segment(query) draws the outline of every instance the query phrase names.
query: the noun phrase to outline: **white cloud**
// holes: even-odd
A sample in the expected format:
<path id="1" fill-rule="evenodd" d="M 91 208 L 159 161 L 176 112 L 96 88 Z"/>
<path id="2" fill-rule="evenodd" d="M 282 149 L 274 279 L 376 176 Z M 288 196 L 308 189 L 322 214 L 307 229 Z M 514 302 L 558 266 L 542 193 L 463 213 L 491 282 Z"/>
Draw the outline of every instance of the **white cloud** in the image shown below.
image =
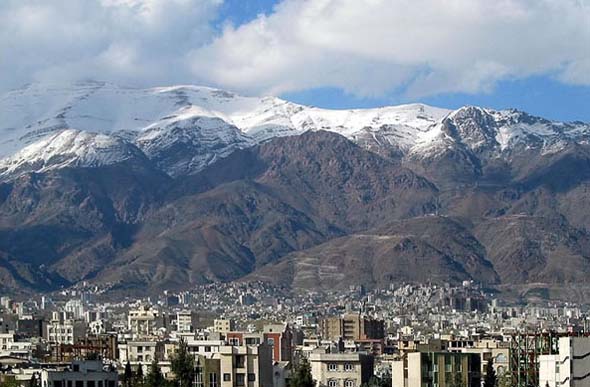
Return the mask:
<path id="1" fill-rule="evenodd" d="M 0 0 L 0 90 L 39 80 L 57 81 L 90 78 L 142 85 L 181 83 L 205 83 L 249 93 L 279 93 L 322 87 L 337 87 L 359 96 L 377 96 L 394 91 L 415 97 L 446 92 L 464 92 L 477 93 L 492 90 L 498 80 L 515 79 L 537 74 L 550 74 L 565 83 L 590 85 L 590 0 L 284 0 L 267 16 L 263 15 L 241 26 L 226 25 L 219 33 L 212 26 L 223 0 Z"/>
<path id="2" fill-rule="evenodd" d="M 15 87 L 25 82 L 75 80 L 81 78 L 103 79 L 129 83 L 148 84 L 179 82 L 193 79 L 186 63 L 186 53 L 210 40 L 214 32 L 210 25 L 222 0 L 2 0 L 0 4 L 0 74 L 0 89 Z"/>
<path id="3" fill-rule="evenodd" d="M 558 74 L 558 78 L 567 82 L 588 84 L 590 49 L 590 3 L 585 0 L 314 0 L 286 0 L 277 7 L 273 13 L 238 27 L 229 26 L 210 44 L 192 51 L 193 72 L 222 86 L 251 92 L 278 93 L 316 87 L 337 87 L 360 96 L 377 95 L 401 89 L 410 96 L 421 96 L 445 92 L 483 92 L 491 90 L 497 81 L 547 73 Z"/>

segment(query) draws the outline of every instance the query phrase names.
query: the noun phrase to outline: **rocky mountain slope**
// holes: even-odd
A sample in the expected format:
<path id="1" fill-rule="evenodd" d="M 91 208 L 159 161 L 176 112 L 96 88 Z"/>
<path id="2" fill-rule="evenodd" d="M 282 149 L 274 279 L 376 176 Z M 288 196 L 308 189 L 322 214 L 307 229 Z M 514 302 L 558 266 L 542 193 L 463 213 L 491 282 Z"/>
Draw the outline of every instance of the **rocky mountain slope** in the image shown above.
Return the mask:
<path id="1" fill-rule="evenodd" d="M 191 86 L 145 89 L 133 89 L 100 82 L 88 82 L 65 86 L 33 85 L 0 96 L 0 275 L 3 291 L 49 290 L 91 280 L 123 292 L 185 288 L 196 283 L 257 278 L 299 288 L 333 289 L 359 283 L 382 287 L 393 281 L 456 281 L 471 279 L 499 289 L 541 287 L 556 295 L 574 283 L 582 295 L 586 274 L 590 268 L 589 220 L 590 136 L 589 124 L 553 122 L 514 110 L 500 111 L 471 107 L 450 111 L 417 104 L 372 109 L 334 111 L 298 105 L 275 98 L 244 97 L 220 90 Z"/>

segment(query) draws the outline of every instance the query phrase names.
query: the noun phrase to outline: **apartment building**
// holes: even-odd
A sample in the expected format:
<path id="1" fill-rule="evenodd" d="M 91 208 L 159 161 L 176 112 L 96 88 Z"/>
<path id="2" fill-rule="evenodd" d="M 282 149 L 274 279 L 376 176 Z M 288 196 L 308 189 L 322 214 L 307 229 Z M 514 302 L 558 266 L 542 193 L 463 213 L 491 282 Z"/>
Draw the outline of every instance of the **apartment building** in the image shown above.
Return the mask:
<path id="1" fill-rule="evenodd" d="M 447 387 L 459 385 L 470 387 L 481 387 L 481 358 L 479 354 L 471 353 L 433 352 L 416 352 L 409 353 L 400 359 L 393 362 L 392 369 L 392 387 Z"/>
<path id="2" fill-rule="evenodd" d="M 160 314 L 158 310 L 145 306 L 138 309 L 129 311 L 128 316 L 128 328 L 134 337 L 151 336 L 155 334 L 160 325 Z"/>
<path id="3" fill-rule="evenodd" d="M 220 363 L 220 387 L 273 387 L 272 360 L 272 348 L 264 343 L 256 346 L 226 346 L 220 347 L 219 353 L 213 357 L 218 358 Z"/>
<path id="4" fill-rule="evenodd" d="M 373 374 L 373 365 L 374 361 L 372 356 L 364 353 L 327 353 L 322 350 L 317 350 L 310 353 L 308 357 L 310 363 L 312 376 L 317 385 L 331 387 L 360 387 L 362 384 L 367 383 Z"/>
<path id="5" fill-rule="evenodd" d="M 230 332 L 235 330 L 235 322 L 232 320 L 222 318 L 224 319 L 215 319 L 213 328 L 214 332 L 217 332 L 222 334 L 226 334 Z"/>
<path id="6" fill-rule="evenodd" d="M 263 338 L 265 343 L 272 347 L 272 358 L 273 362 L 286 361 L 292 361 L 293 349 L 293 335 L 291 329 L 288 324 L 268 324 L 263 327 Z"/>
<path id="7" fill-rule="evenodd" d="M 118 383 L 118 374 L 116 369 L 103 364 L 102 361 L 73 361 L 70 366 L 64 368 L 44 369 L 41 372 L 41 386 L 46 387 L 116 387 Z"/>
<path id="8" fill-rule="evenodd" d="M 559 353 L 551 355 L 543 355 L 539 356 L 539 385 L 553 387 L 590 387 L 590 337 L 560 337 L 558 342 L 559 348 Z"/>
<path id="9" fill-rule="evenodd" d="M 341 317 L 333 317 L 325 319 L 321 321 L 321 333 L 323 339 L 333 340 L 337 340 L 341 338 L 345 340 L 355 340 L 382 339 L 385 335 L 384 321 L 375 319 L 357 314 L 346 314 Z"/>
<path id="10" fill-rule="evenodd" d="M 52 313 L 52 319 L 46 324 L 46 333 L 45 337 L 47 341 L 55 345 L 64 344 L 73 344 L 79 338 L 83 337 L 86 332 L 86 323 L 82 321 L 78 321 L 70 319 L 64 319 L 63 316 L 58 313 Z"/>
<path id="11" fill-rule="evenodd" d="M 193 323 L 193 315 L 191 311 L 182 311 L 177 313 L 176 319 L 177 331 L 180 332 L 193 332 L 194 328 Z"/>

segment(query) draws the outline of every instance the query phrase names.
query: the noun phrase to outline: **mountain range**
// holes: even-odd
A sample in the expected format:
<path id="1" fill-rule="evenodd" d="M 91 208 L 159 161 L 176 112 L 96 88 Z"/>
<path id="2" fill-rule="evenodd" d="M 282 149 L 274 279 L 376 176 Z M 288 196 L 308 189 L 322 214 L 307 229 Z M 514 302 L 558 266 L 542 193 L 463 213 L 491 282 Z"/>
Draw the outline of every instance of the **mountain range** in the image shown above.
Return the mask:
<path id="1" fill-rule="evenodd" d="M 218 281 L 263 280 L 296 289 L 334 290 L 357 284 L 373 287 L 400 282 L 458 282 L 470 279 L 498 291 L 526 297 L 583 298 L 589 294 L 585 281 L 590 270 L 590 143 L 590 124 L 579 122 L 555 122 L 515 110 L 500 111 L 470 106 L 453 111 L 416 104 L 368 109 L 330 110 L 300 105 L 273 97 L 245 97 L 222 90 L 193 86 L 136 89 L 103 82 L 90 81 L 63 85 L 32 84 L 0 96 L 0 289 L 5 292 L 51 291 L 86 281 L 123 293 L 183 289 L 199 283 Z"/>

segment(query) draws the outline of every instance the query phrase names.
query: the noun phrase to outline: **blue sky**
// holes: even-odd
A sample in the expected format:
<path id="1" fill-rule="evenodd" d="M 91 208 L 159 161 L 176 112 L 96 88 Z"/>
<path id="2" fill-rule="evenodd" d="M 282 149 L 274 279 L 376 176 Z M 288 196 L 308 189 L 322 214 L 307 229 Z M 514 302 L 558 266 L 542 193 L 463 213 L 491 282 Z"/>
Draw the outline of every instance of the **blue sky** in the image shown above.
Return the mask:
<path id="1" fill-rule="evenodd" d="M 31 82 L 65 82 L 80 79 L 96 79 L 143 87 L 176 84 L 199 84 L 223 88 L 247 95 L 276 95 L 300 103 L 329 108 L 358 108 L 418 102 L 449 108 L 472 105 L 501 109 L 516 108 L 551 119 L 590 121 L 590 0 L 455 0 L 449 3 L 438 0 L 89 0 L 67 0 L 48 2 L 33 0 L 5 0 L 0 3 L 0 73 L 11 75 L 0 79 L 0 92 Z"/>
<path id="2" fill-rule="evenodd" d="M 361 98 L 337 88 L 314 88 L 303 91 L 282 93 L 281 97 L 303 104 L 327 108 L 360 108 L 417 102 L 453 109 L 468 105 L 484 106 L 496 109 L 514 108 L 554 120 L 590 122 L 590 86 L 569 85 L 556 80 L 554 76 L 549 74 L 542 76 L 533 76 L 522 79 L 501 81 L 496 84 L 491 91 L 476 93 L 442 93 L 438 95 L 419 98 L 411 98 L 395 93 L 375 98 Z M 278 0 L 227 0 L 222 7 L 217 23 L 221 24 L 229 22 L 235 25 L 240 25 L 251 21 L 261 14 L 270 15 Z"/>
<path id="3" fill-rule="evenodd" d="M 345 93 L 341 90 L 332 88 L 322 89 L 313 89 L 301 92 L 286 93 L 281 96 L 294 102 L 328 108 L 361 108 L 419 102 L 434 106 L 454 109 L 467 105 L 481 106 L 496 109 L 503 109 L 514 108 L 549 119 L 564 121 L 579 121 L 590 122 L 590 87 L 566 85 L 555 80 L 548 76 L 538 76 L 521 80 L 509 81 L 504 81 L 497 84 L 493 91 L 473 94 L 459 93 L 445 93 L 433 96 L 413 99 L 399 95 L 393 94 L 379 98 L 361 98 Z"/>

